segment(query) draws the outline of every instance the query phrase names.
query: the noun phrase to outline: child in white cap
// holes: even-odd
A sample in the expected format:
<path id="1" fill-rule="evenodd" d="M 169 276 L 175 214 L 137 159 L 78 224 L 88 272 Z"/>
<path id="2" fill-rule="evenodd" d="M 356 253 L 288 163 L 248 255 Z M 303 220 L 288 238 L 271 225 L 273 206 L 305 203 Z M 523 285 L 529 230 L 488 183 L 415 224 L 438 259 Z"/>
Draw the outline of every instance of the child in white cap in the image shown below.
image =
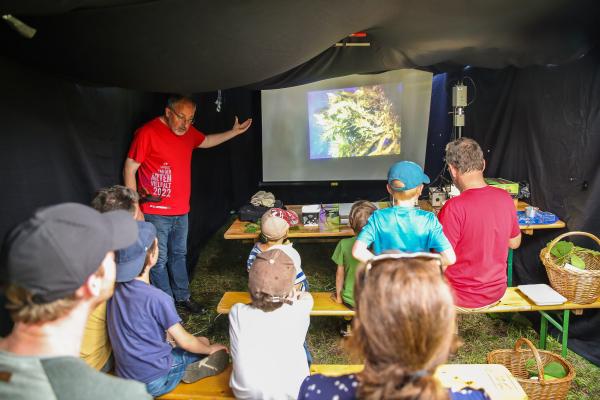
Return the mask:
<path id="1" fill-rule="evenodd" d="M 249 272 L 255 260 L 257 255 L 265 251 L 276 248 L 283 250 L 293 261 L 296 270 L 295 285 L 296 290 L 301 291 L 308 291 L 308 281 L 301 267 L 301 259 L 299 253 L 292 247 L 292 243 L 287 240 L 289 228 L 298 223 L 298 216 L 292 211 L 276 208 L 271 208 L 261 217 L 261 232 L 259 237 L 259 241 L 255 243 L 249 255 L 246 266 Z"/>

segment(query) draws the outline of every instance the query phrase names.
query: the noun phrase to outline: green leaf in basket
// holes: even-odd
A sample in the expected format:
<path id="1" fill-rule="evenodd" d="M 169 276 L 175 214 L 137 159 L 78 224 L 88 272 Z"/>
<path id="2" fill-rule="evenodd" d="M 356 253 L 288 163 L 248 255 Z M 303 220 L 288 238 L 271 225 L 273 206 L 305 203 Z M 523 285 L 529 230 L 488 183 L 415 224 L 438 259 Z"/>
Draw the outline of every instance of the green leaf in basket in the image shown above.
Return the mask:
<path id="1" fill-rule="evenodd" d="M 530 377 L 536 376 L 537 377 L 538 376 L 538 372 L 536 360 L 533 358 L 529 359 L 525 362 L 525 368 L 527 371 Z"/>
<path id="2" fill-rule="evenodd" d="M 572 254 L 571 257 L 571 263 L 573 266 L 583 270 L 586 267 L 585 262 L 584 260 L 575 254 Z"/>
<path id="3" fill-rule="evenodd" d="M 551 254 L 559 258 L 563 257 L 570 253 L 573 249 L 573 243 L 564 241 L 560 241 L 550 250 Z"/>
<path id="4" fill-rule="evenodd" d="M 600 256 L 600 252 L 598 251 L 593 250 L 577 246 L 575 246 L 574 249 L 574 251 L 576 251 L 589 254 L 593 256 Z"/>
<path id="5" fill-rule="evenodd" d="M 556 378 L 563 378 L 567 375 L 567 371 L 564 366 L 560 363 L 556 361 L 552 361 L 550 362 L 544 366 L 544 378 L 548 379 L 547 378 L 547 376 L 553 377 Z"/>
<path id="6" fill-rule="evenodd" d="M 553 380 L 558 379 L 558 378 L 551 375 L 545 374 L 544 373 L 544 378 L 546 381 L 550 381 Z"/>

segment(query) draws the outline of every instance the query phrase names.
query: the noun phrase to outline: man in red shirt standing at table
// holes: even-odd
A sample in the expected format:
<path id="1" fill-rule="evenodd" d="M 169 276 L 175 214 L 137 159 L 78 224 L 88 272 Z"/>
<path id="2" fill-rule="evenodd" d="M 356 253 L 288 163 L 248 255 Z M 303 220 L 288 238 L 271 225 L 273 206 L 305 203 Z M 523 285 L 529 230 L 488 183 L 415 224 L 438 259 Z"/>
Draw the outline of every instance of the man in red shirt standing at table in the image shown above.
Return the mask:
<path id="1" fill-rule="evenodd" d="M 438 217 L 443 227 L 443 231 L 455 250 L 457 262 L 446 269 L 445 273 L 448 283 L 453 287 L 456 307 L 466 309 L 483 309 L 497 304 L 507 289 L 507 263 L 508 248 L 515 249 L 520 246 L 521 236 L 514 201 L 505 190 L 489 186 L 485 183 L 483 175 L 485 164 L 483 153 L 477 142 L 469 138 L 461 138 L 446 145 L 446 160 L 453 182 L 462 194 L 447 201 L 440 211 Z"/>
<path id="2" fill-rule="evenodd" d="M 165 114 L 150 121 L 137 130 L 128 153 L 123 172 L 125 185 L 140 194 L 142 211 L 146 221 L 150 222 L 156 227 L 159 246 L 159 258 L 157 264 L 151 271 L 151 283 L 174 298 L 176 304 L 196 313 L 203 311 L 201 306 L 190 299 L 189 283 L 186 264 L 189 202 L 191 187 L 191 163 L 192 151 L 196 148 L 208 148 L 216 146 L 243 133 L 250 127 L 253 120 L 249 119 L 240 124 L 237 117 L 231 130 L 217 134 L 205 135 L 192 127 L 197 106 L 190 98 L 183 96 L 171 96 L 166 103 Z"/>

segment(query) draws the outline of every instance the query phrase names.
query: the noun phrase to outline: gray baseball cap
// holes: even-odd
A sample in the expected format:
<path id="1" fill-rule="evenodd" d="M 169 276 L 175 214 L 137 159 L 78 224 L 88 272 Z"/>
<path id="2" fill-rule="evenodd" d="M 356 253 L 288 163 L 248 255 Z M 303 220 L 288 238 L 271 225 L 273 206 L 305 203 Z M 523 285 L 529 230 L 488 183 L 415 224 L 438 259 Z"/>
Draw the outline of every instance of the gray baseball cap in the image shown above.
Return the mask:
<path id="1" fill-rule="evenodd" d="M 28 290 L 33 294 L 33 301 L 40 304 L 47 303 L 72 295 L 99 266 L 108 252 L 127 247 L 136 241 L 138 232 L 137 224 L 127 211 L 113 211 L 102 214 L 90 207 L 75 203 L 65 203 L 37 210 L 33 216 L 16 227 L 8 236 L 6 244 L 8 282 Z"/>

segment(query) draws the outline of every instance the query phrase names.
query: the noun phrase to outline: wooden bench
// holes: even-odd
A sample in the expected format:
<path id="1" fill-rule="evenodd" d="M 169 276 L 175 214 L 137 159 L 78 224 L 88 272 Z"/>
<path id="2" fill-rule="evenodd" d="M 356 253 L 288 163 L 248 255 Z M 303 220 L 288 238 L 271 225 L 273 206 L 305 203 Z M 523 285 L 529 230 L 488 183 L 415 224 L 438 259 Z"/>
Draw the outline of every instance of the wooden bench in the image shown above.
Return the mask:
<path id="1" fill-rule="evenodd" d="M 590 304 L 579 304 L 568 302 L 560 305 L 546 306 L 539 306 L 532 302 L 515 287 L 509 287 L 499 303 L 495 306 L 482 310 L 473 311 L 468 313 L 496 313 L 519 312 L 529 312 L 536 311 L 542 314 L 540 333 L 540 348 L 545 349 L 547 344 L 548 322 L 552 323 L 562 334 L 562 352 L 563 358 L 567 353 L 567 346 L 570 311 L 575 310 L 576 314 L 582 312 L 583 309 L 595 309 L 600 308 L 600 300 Z M 314 300 L 314 305 L 310 316 L 323 316 L 354 317 L 354 311 L 346 306 L 335 302 L 331 297 L 331 292 L 311 292 Z M 228 314 L 232 306 L 237 303 L 250 304 L 249 292 L 226 292 L 221 299 L 217 306 L 217 313 L 222 314 Z M 562 320 L 555 320 L 547 311 L 562 311 Z"/>
<path id="2" fill-rule="evenodd" d="M 526 395 L 517 381 L 504 366 L 495 364 L 473 364 L 469 365 L 455 364 L 448 364 L 439 366 L 435 375 L 445 387 L 457 389 L 467 386 L 485 389 L 492 400 L 514 400 L 527 399 Z M 234 395 L 229 386 L 229 381 L 232 370 L 231 364 L 223 373 L 191 384 L 180 383 L 173 391 L 158 398 L 164 400 L 197 400 L 220 399 L 235 399 Z M 335 376 L 352 373 L 356 373 L 362 370 L 362 365 L 313 365 L 310 369 L 311 374 L 319 373 L 330 376 Z"/>

